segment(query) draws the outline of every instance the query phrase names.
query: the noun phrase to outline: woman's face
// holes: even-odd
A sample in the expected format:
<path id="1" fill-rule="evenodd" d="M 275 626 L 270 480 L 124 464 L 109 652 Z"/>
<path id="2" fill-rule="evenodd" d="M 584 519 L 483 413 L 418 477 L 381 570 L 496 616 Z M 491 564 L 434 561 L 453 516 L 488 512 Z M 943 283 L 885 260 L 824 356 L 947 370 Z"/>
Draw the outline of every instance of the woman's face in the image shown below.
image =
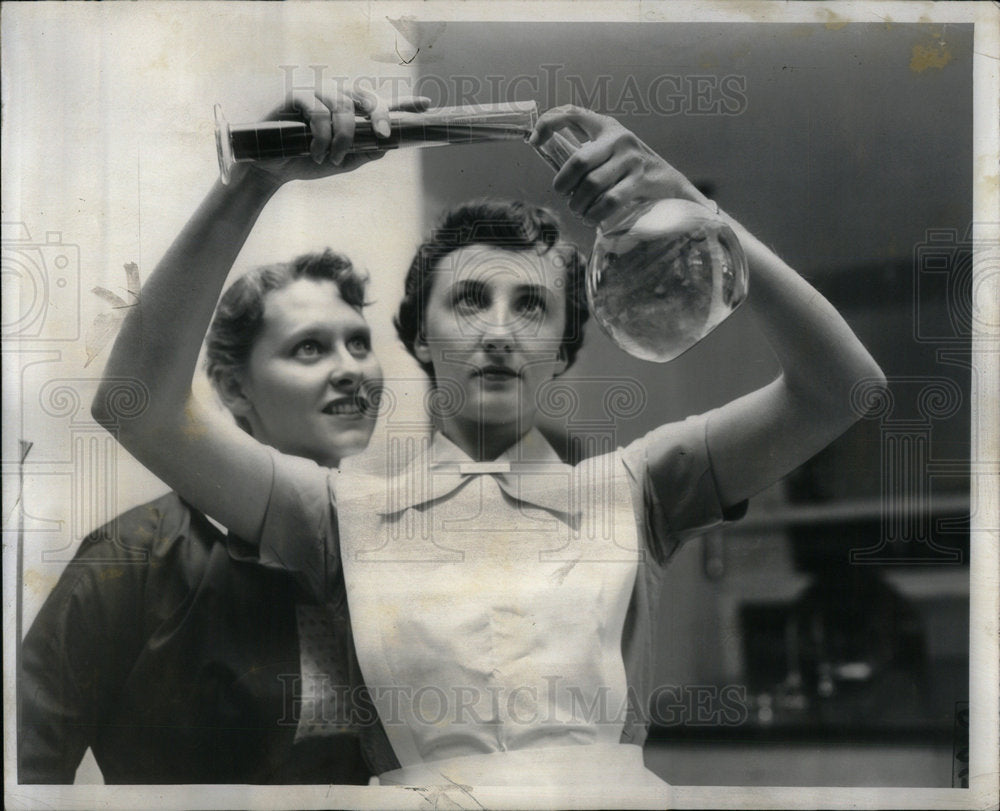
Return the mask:
<path id="1" fill-rule="evenodd" d="M 565 369 L 561 348 L 566 320 L 566 272 L 562 258 L 552 251 L 542 254 L 534 250 L 513 251 L 486 245 L 469 245 L 446 255 L 434 270 L 424 318 L 424 335 L 418 338 L 414 348 L 419 360 L 433 365 L 435 380 L 446 401 L 455 402 L 454 415 L 463 420 L 483 425 L 509 424 L 519 419 L 524 430 L 533 426 L 537 409 L 536 396 L 539 386 Z"/>
<path id="2" fill-rule="evenodd" d="M 343 457 L 359 452 L 367 446 L 376 421 L 377 410 L 375 401 L 382 378 L 381 367 L 372 351 L 370 329 L 363 316 L 343 300 L 334 281 L 301 278 L 265 295 L 262 325 L 240 379 L 241 395 L 232 410 L 247 419 L 254 437 L 286 453 L 308 457 L 326 466 L 336 466 Z"/>

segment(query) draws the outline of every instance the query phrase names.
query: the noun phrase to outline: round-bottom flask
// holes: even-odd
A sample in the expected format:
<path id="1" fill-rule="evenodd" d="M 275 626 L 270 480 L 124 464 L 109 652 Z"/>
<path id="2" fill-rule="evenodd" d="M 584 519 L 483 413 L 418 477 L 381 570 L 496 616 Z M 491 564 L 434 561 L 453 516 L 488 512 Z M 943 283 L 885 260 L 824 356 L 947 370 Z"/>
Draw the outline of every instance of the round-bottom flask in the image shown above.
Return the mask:
<path id="1" fill-rule="evenodd" d="M 673 360 L 702 339 L 735 310 L 747 295 L 747 261 L 736 235 L 721 217 L 698 203 L 678 199 L 667 199 L 648 203 L 631 210 L 625 220 L 599 226 L 587 273 L 586 289 L 592 315 L 612 339 L 627 353 L 647 361 L 662 362 Z"/>
<path id="2" fill-rule="evenodd" d="M 748 268 L 745 254 L 736 236 L 721 214 L 689 200 L 675 199 L 631 202 L 600 224 L 588 267 L 586 287 L 591 314 L 613 341 L 626 352 L 645 361 L 664 362 L 673 360 L 706 336 L 744 301 L 748 288 Z M 580 144 L 569 130 L 560 130 L 535 147 L 541 156 L 557 171 Z"/>

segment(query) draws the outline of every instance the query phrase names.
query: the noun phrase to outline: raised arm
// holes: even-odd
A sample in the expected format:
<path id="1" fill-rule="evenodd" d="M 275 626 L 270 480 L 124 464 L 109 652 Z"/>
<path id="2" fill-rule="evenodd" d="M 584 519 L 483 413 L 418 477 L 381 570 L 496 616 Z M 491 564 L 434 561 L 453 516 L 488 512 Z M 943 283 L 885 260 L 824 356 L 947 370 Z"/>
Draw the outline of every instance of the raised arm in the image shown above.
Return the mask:
<path id="1" fill-rule="evenodd" d="M 330 98 L 296 93 L 274 115 L 287 115 L 290 108 L 309 122 L 313 133 L 312 157 L 235 166 L 228 186 L 217 181 L 142 288 L 139 304 L 130 310 L 112 351 L 91 411 L 141 463 L 200 510 L 206 512 L 248 541 L 257 538 L 271 484 L 272 468 L 267 449 L 192 394 L 191 383 L 196 368 L 199 351 L 225 279 L 263 208 L 281 185 L 290 180 L 320 177 L 348 170 L 371 158 L 346 155 L 353 138 L 355 112 L 369 114 L 378 133 L 388 135 L 388 117 L 372 94 L 338 95 Z M 122 417 L 114 408 L 115 389 L 124 378 L 144 387 L 148 406 L 140 413 Z"/>
<path id="2" fill-rule="evenodd" d="M 885 378 L 877 364 L 830 303 L 777 256 L 731 217 L 726 217 L 746 252 L 750 270 L 748 306 L 779 362 L 782 371 L 774 382 L 724 405 L 713 414 L 708 433 L 709 448 L 722 504 L 729 507 L 764 489 L 821 450 L 860 417 L 850 402 L 852 389 L 863 381 L 882 386 Z M 559 107 L 540 117 L 532 142 L 544 140 L 552 132 L 567 126 L 586 142 L 564 165 L 553 180 L 555 189 L 566 196 L 571 210 L 591 223 L 601 222 L 624 201 L 636 198 L 648 199 L 681 198 L 715 208 L 685 177 L 616 120 L 576 107 Z"/>

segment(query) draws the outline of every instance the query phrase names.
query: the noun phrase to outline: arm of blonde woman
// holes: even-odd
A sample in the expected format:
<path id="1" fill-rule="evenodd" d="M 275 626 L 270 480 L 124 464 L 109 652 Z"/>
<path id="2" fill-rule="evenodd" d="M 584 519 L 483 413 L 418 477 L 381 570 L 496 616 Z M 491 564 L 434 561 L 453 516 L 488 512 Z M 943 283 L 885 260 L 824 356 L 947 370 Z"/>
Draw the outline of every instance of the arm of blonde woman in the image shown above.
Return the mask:
<path id="1" fill-rule="evenodd" d="M 734 506 L 778 480 L 814 455 L 853 424 L 860 416 L 852 405 L 851 392 L 857 384 L 885 385 L 882 371 L 840 315 L 822 295 L 735 220 L 726 217 L 746 252 L 750 271 L 748 306 L 779 362 L 781 370 L 775 381 L 714 410 L 707 429 L 708 449 L 722 507 Z M 541 117 L 531 141 L 541 142 L 556 130 L 567 127 L 588 141 L 566 162 L 554 179 L 554 189 L 568 196 L 570 209 L 587 220 L 597 224 L 628 199 L 684 198 L 710 207 L 710 201 L 683 175 L 616 120 L 569 105 L 551 110 Z"/>
<path id="2" fill-rule="evenodd" d="M 225 279 L 262 210 L 275 192 L 288 180 L 316 178 L 351 170 L 371 158 L 347 155 L 353 137 L 355 112 L 369 115 L 378 134 L 388 135 L 388 114 L 372 94 L 360 93 L 322 97 L 297 92 L 273 114 L 287 117 L 289 107 L 310 124 L 312 134 L 311 157 L 237 165 L 227 186 L 217 182 L 165 254 L 142 289 L 139 302 L 129 312 L 117 337 L 91 412 L 147 468 L 197 508 L 211 515 L 240 537 L 253 542 L 260 529 L 271 485 L 272 467 L 268 449 L 193 395 L 191 386 L 200 348 Z M 125 381 L 140 388 L 148 405 L 138 413 L 120 414 L 115 408 L 116 389 Z"/>

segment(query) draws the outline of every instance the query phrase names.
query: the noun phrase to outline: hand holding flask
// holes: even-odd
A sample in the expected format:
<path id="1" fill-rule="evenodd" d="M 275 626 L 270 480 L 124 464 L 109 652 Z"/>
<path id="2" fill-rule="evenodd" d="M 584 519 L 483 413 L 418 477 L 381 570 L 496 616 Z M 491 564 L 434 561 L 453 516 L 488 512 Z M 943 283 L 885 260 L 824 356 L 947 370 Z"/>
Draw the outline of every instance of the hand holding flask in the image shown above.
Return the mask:
<path id="1" fill-rule="evenodd" d="M 667 197 L 663 199 L 632 198 L 601 218 L 588 268 L 586 288 L 591 314 L 618 346 L 636 358 L 665 363 L 683 354 L 727 318 L 746 297 L 748 284 L 747 260 L 736 235 L 718 211 L 685 199 Z M 582 145 L 569 126 L 556 130 L 535 144 L 536 150 L 557 172 Z"/>

